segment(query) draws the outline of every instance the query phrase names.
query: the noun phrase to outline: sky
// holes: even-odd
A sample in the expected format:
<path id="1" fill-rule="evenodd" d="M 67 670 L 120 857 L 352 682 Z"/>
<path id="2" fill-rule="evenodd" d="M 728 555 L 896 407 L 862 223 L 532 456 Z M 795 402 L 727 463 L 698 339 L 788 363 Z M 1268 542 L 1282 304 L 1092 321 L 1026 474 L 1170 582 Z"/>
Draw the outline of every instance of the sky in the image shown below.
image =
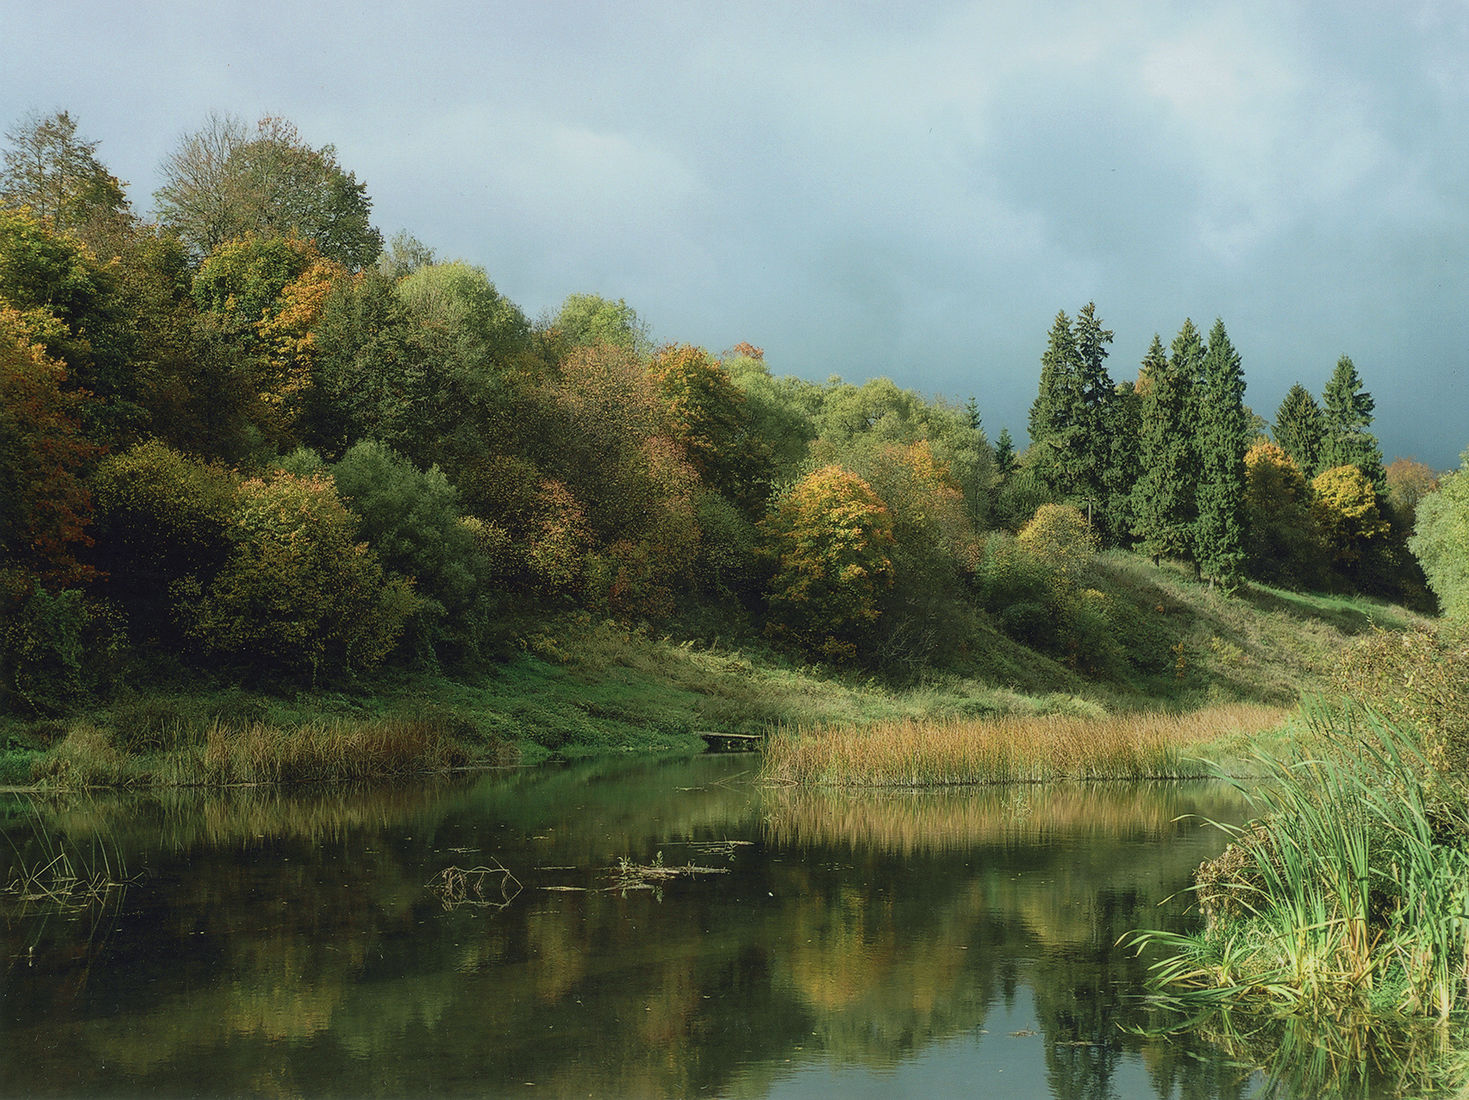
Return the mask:
<path id="1" fill-rule="evenodd" d="M 659 342 L 694 343 L 717 353 L 744 340 L 763 348 L 773 373 L 858 382 L 881 375 L 930 396 L 976 400 L 990 438 L 1007 426 L 1021 446 L 1051 321 L 1090 302 L 1115 336 L 1108 365 L 1114 379 L 1132 378 L 1155 332 L 1168 344 L 1187 317 L 1205 332 L 1220 317 L 1243 360 L 1249 406 L 1270 421 L 1292 382 L 1319 396 L 1340 355 L 1350 355 L 1377 405 L 1374 427 L 1388 459 L 1410 456 L 1447 470 L 1469 443 L 1469 333 L 1469 4 L 1462 0 L 1160 2 L 1005 0 L 937 2 L 452 2 L 0 0 L 0 125 L 66 109 L 146 216 L 164 158 L 212 113 L 283 116 L 365 183 L 383 234 L 407 230 L 445 258 L 475 263 L 532 318 L 553 314 L 569 293 L 591 292 L 632 304 Z"/>

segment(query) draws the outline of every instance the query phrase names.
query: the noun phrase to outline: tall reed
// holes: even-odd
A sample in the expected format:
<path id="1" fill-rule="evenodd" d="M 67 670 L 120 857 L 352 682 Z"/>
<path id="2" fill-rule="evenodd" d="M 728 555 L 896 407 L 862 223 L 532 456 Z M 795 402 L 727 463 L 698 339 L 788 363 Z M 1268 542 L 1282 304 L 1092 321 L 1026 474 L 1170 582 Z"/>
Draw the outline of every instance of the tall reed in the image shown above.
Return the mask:
<path id="1" fill-rule="evenodd" d="M 1209 773 L 1204 763 L 1191 757 L 1203 745 L 1235 731 L 1265 729 L 1279 722 L 1283 713 L 1270 708 L 1242 705 L 1177 715 L 1152 712 L 1099 717 L 1061 715 L 888 721 L 860 727 L 780 728 L 767 739 L 762 773 L 767 781 L 799 784 L 910 787 L 1063 779 L 1095 780 L 1198 777 Z"/>
<path id="2" fill-rule="evenodd" d="M 1251 826 L 1224 827 L 1233 837 L 1224 857 L 1202 870 L 1197 889 L 1211 925 L 1196 936 L 1154 931 L 1134 934 L 1132 943 L 1169 952 L 1153 969 L 1159 987 L 1181 987 L 1186 1003 L 1258 1003 L 1292 1011 L 1373 1009 L 1441 1020 L 1469 1005 L 1469 865 L 1463 821 L 1445 821 L 1424 796 L 1435 774 L 1412 729 L 1386 722 L 1368 710 L 1335 717 L 1318 708 L 1310 717 L 1321 738 L 1314 755 L 1264 761 L 1269 779 L 1252 797 L 1258 817 Z"/>

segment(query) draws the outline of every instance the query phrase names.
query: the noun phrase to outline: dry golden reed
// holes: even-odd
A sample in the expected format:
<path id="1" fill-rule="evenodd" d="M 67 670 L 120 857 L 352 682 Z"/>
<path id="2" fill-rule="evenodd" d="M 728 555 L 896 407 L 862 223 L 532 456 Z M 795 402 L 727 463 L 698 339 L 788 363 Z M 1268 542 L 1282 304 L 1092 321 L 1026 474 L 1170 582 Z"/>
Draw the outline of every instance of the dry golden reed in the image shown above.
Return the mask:
<path id="1" fill-rule="evenodd" d="M 1099 717 L 1060 715 L 887 721 L 861 727 L 801 727 L 778 730 L 767 741 L 762 772 L 766 781 L 795 784 L 906 787 L 1054 780 L 1172 779 L 1205 776 L 1209 769 L 1193 755 L 1210 742 L 1279 725 L 1286 713 L 1273 708 L 1240 704 L 1180 714 L 1147 712 Z"/>

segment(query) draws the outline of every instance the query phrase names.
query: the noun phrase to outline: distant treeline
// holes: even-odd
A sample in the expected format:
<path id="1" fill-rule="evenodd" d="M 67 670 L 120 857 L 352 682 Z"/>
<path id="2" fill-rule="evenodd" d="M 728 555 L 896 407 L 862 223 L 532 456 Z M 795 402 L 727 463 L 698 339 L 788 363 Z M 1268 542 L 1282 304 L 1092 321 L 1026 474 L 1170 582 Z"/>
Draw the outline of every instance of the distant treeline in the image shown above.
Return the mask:
<path id="1" fill-rule="evenodd" d="M 690 345 L 655 345 L 634 308 L 592 294 L 571 295 L 554 316 L 532 321 L 475 266 L 442 260 L 406 234 L 383 244 L 364 185 L 285 121 L 212 118 L 166 159 L 151 221 L 140 216 L 67 113 L 21 121 L 7 134 L 0 201 L 0 707 L 47 714 L 105 688 L 122 667 L 157 658 L 253 677 L 315 682 L 395 662 L 434 669 L 470 666 L 494 656 L 509 616 L 542 607 L 656 622 L 694 606 L 718 608 L 811 658 L 908 669 L 973 646 L 987 626 L 1086 666 L 1087 638 L 1113 628 L 1081 572 L 1098 545 L 1184 560 L 1227 589 L 1245 578 L 1428 600 L 1408 538 L 1435 475 L 1417 462 L 1384 463 L 1370 429 L 1373 401 L 1344 357 L 1318 403 L 1294 388 L 1270 428 L 1243 405 L 1244 375 L 1221 322 L 1205 338 L 1187 321 L 1167 352 L 1156 338 L 1135 381 L 1113 382 L 1104 366 L 1110 337 L 1090 304 L 1052 326 L 1023 454 L 1005 430 L 991 444 L 976 406 L 926 398 L 880 378 L 859 385 L 776 376 L 750 343 L 715 354 Z M 1418 552 L 1427 566 L 1463 523 L 1458 504 Z M 1447 603 L 1453 587 L 1432 566 L 1428 575 Z"/>

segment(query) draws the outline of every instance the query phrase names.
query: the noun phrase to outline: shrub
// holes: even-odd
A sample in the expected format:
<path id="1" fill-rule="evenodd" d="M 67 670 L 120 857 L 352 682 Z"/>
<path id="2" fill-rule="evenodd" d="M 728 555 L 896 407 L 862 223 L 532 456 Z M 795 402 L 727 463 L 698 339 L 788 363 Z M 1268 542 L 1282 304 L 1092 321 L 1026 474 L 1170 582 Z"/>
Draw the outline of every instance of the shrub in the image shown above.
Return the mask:
<path id="1" fill-rule="evenodd" d="M 361 671 L 378 665 L 394 645 L 418 603 L 408 580 L 386 576 L 375 554 L 356 538 L 358 522 L 342 503 L 330 479 L 279 472 L 268 478 L 244 481 L 237 490 L 229 558 L 207 589 L 195 581 L 175 585 L 178 596 L 196 602 L 188 626 L 189 635 L 215 654 L 259 670 L 297 675 Z"/>
<path id="2" fill-rule="evenodd" d="M 236 476 L 221 468 L 186 456 L 159 441 L 148 441 L 103 461 L 93 478 L 99 534 L 96 561 L 109 577 L 103 590 L 124 608 L 132 636 L 139 641 L 159 640 L 176 647 L 183 643 L 171 597 L 170 587 L 189 579 L 206 586 L 223 564 L 230 550 L 229 525 L 235 506 Z"/>
<path id="3" fill-rule="evenodd" d="M 360 532 L 388 570 L 413 578 L 420 604 L 410 629 L 427 655 L 457 660 L 478 655 L 490 622 L 490 562 L 477 543 L 474 531 L 460 521 L 457 492 L 437 466 L 422 472 L 408 460 L 379 442 L 365 441 L 353 445 L 331 469 L 338 493 L 361 521 Z"/>

